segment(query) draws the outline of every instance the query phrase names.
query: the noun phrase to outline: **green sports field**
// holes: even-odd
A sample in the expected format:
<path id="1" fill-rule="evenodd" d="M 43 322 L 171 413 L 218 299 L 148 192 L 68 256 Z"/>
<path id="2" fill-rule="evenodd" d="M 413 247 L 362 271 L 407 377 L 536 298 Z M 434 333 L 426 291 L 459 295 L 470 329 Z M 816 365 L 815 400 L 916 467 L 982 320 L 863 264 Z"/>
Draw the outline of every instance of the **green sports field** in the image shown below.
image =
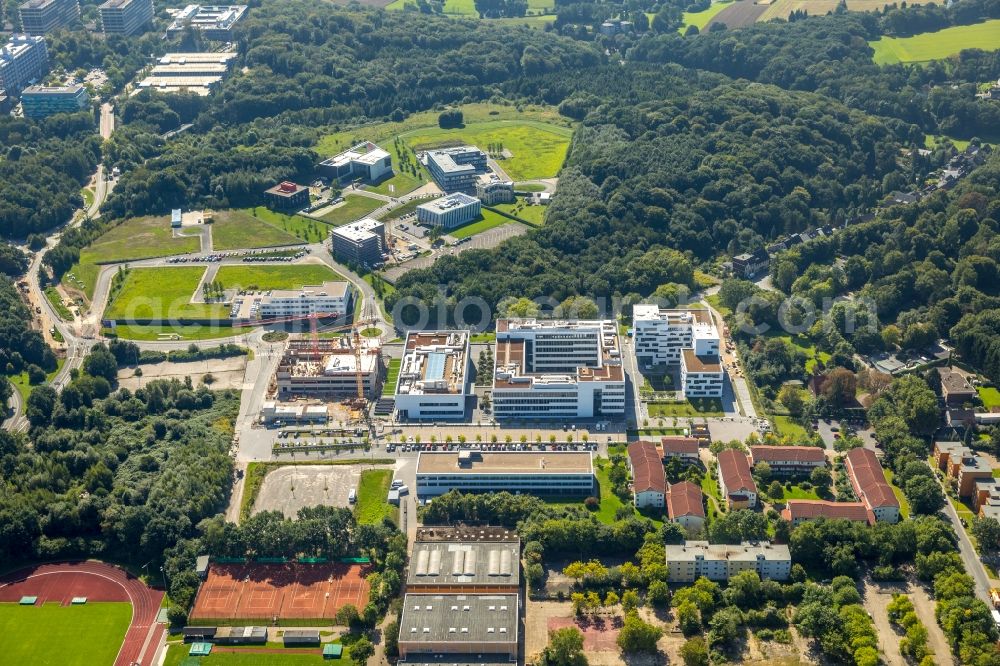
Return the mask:
<path id="1" fill-rule="evenodd" d="M 994 50 L 1000 47 L 1000 18 L 977 24 L 951 27 L 936 32 L 924 33 L 904 38 L 883 37 L 868 44 L 874 49 L 874 59 L 877 64 L 891 64 L 901 62 L 924 62 L 946 58 L 956 54 L 965 49 L 975 49 Z"/>
<path id="2" fill-rule="evenodd" d="M 220 267 L 216 278 L 225 288 L 266 290 L 271 289 L 296 289 L 306 285 L 318 285 L 325 281 L 333 281 L 343 278 L 325 265 L 313 264 L 278 265 L 227 265 Z"/>
<path id="3" fill-rule="evenodd" d="M 181 318 L 216 319 L 228 319 L 228 311 L 225 305 L 217 304 L 191 303 L 191 298 L 195 293 L 206 269 L 200 265 L 179 267 L 133 268 L 128 271 L 124 283 L 115 294 L 105 313 L 105 319 L 133 319 L 137 320 Z"/>
<path id="4" fill-rule="evenodd" d="M 36 606 L 22 606 L 11 603 L 0 603 L 0 635 L 4 636 L 0 659 L 1 664 L 43 666 L 90 666 L 100 664 L 113 665 L 133 615 L 130 603 L 89 603 L 77 606 L 63 606 L 53 603 Z"/>

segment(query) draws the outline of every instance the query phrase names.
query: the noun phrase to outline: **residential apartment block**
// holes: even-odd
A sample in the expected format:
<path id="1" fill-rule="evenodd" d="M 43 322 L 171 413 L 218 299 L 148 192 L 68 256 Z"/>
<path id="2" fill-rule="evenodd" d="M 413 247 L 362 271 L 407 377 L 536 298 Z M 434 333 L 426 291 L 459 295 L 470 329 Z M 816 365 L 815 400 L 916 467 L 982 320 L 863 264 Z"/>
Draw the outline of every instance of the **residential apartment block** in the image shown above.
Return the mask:
<path id="1" fill-rule="evenodd" d="M 674 436 L 661 437 L 661 447 L 664 463 L 671 458 L 676 458 L 690 464 L 694 464 L 700 462 L 699 450 L 700 440 L 694 437 Z"/>
<path id="2" fill-rule="evenodd" d="M 668 572 L 668 582 L 693 582 L 702 576 L 715 581 L 726 581 L 736 574 L 745 571 L 755 571 L 763 579 L 786 580 L 790 576 L 791 558 L 788 546 L 761 542 L 744 542 L 739 545 L 710 544 L 706 541 L 687 541 L 681 545 L 669 545 L 665 546 Z"/>
<path id="3" fill-rule="evenodd" d="M 702 491 L 700 487 L 689 481 L 684 481 L 668 486 L 667 501 L 668 516 L 670 520 L 682 526 L 688 534 L 696 534 L 705 526 L 705 511 Z"/>
<path id="4" fill-rule="evenodd" d="M 59 28 L 66 27 L 79 20 L 80 14 L 79 0 L 28 0 L 20 5 L 19 12 L 23 32 L 32 36 L 43 36 Z"/>
<path id="5" fill-rule="evenodd" d="M 384 256 L 389 250 L 386 237 L 384 223 L 370 218 L 365 218 L 359 221 L 333 228 L 330 233 L 331 249 L 333 256 L 340 261 L 354 266 L 373 266 L 380 265 L 384 260 Z"/>
<path id="6" fill-rule="evenodd" d="M 6 44 L 0 50 L 0 90 L 4 90 L 9 95 L 17 96 L 30 84 L 42 78 L 48 70 L 48 54 L 45 39 L 39 36 L 13 35 Z"/>
<path id="7" fill-rule="evenodd" d="M 302 339 L 290 340 L 278 365 L 275 376 L 279 400 L 288 400 L 294 397 L 343 396 L 357 396 L 357 379 L 360 374 L 364 394 L 373 397 L 383 370 L 380 348 L 376 339 L 362 338 L 362 347 L 360 355 L 360 373 L 358 371 L 358 355 L 355 351 L 353 341 L 348 337 L 333 339 Z"/>
<path id="8" fill-rule="evenodd" d="M 616 322 L 612 320 L 563 320 L 501 319 L 496 324 L 496 347 L 492 396 L 494 415 L 499 419 L 595 418 L 605 416 L 621 416 L 625 409 L 625 381 Z"/>
<path id="9" fill-rule="evenodd" d="M 761 248 L 751 253 L 746 253 L 735 256 L 732 260 L 733 274 L 737 277 L 747 279 L 755 277 L 757 274 L 767 270 L 770 262 L 770 258 L 767 252 Z"/>
<path id="10" fill-rule="evenodd" d="M 973 497 L 976 493 L 976 485 L 978 481 L 992 481 L 993 477 L 992 467 L 988 461 L 960 442 L 935 442 L 933 451 L 934 458 L 939 468 L 945 472 L 948 478 L 954 481 L 959 497 Z"/>
<path id="11" fill-rule="evenodd" d="M 189 28 L 199 31 L 206 39 L 221 41 L 234 41 L 234 28 L 247 12 L 248 5 L 218 6 L 205 6 L 192 4 L 173 12 L 173 22 L 167 27 L 167 36 L 172 37 Z"/>
<path id="12" fill-rule="evenodd" d="M 153 0 L 108 0 L 99 6 L 102 30 L 106 34 L 131 35 L 137 33 L 144 27 L 151 24 L 155 13 Z"/>
<path id="13" fill-rule="evenodd" d="M 460 450 L 420 452 L 417 463 L 416 482 L 418 497 L 434 497 L 454 489 L 464 492 L 495 492 L 504 491 L 542 495 L 577 497 L 590 496 L 594 491 L 594 470 L 591 452 L 561 451 L 484 451 Z"/>
<path id="14" fill-rule="evenodd" d="M 476 196 L 484 205 L 490 206 L 502 203 L 512 203 L 515 199 L 513 182 L 508 180 L 502 179 L 495 173 L 489 172 L 478 176 L 476 180 L 475 190 Z"/>
<path id="15" fill-rule="evenodd" d="M 444 230 L 450 230 L 477 219 L 481 213 L 481 202 L 477 199 L 461 192 L 457 192 L 420 205 L 416 207 L 417 220 L 422 224 L 438 227 Z"/>
<path id="16" fill-rule="evenodd" d="M 73 113 L 90 109 L 90 100 L 86 89 L 83 85 L 63 86 L 42 86 L 34 85 L 24 89 L 21 96 L 22 108 L 24 116 L 33 119 L 41 119 L 57 113 Z"/>
<path id="17" fill-rule="evenodd" d="M 320 174 L 334 182 L 338 182 L 350 179 L 359 179 L 371 183 L 376 183 L 393 174 L 391 163 L 391 155 L 374 143 L 369 141 L 363 141 L 345 151 L 323 161 L 316 167 Z"/>
<path id="18" fill-rule="evenodd" d="M 836 502 L 821 500 L 788 500 L 781 514 L 782 518 L 790 523 L 794 527 L 804 522 L 824 518 L 828 520 L 841 519 L 857 522 L 865 522 L 869 524 L 874 524 L 876 520 L 873 512 L 862 502 Z"/>
<path id="19" fill-rule="evenodd" d="M 331 281 L 318 285 L 304 286 L 300 289 L 274 290 L 246 294 L 236 297 L 231 304 L 230 318 L 236 321 L 251 323 L 256 321 L 289 318 L 302 318 L 316 316 L 327 318 L 339 318 L 351 311 L 353 289 L 349 282 L 343 281 Z"/>
<path id="20" fill-rule="evenodd" d="M 469 194 L 475 192 L 478 176 L 487 171 L 487 155 L 482 151 L 474 146 L 465 146 L 439 149 L 427 151 L 424 155 L 424 160 L 429 171 L 441 189 L 447 193 L 462 192 Z"/>
<path id="21" fill-rule="evenodd" d="M 667 484 L 661 457 L 654 444 L 647 441 L 637 441 L 629 444 L 627 448 L 633 488 L 633 500 L 636 508 L 664 508 L 666 500 Z"/>
<path id="22" fill-rule="evenodd" d="M 767 463 L 772 473 L 779 476 L 808 475 L 817 467 L 826 467 L 827 461 L 824 449 L 818 447 L 800 446 L 750 446 L 750 465 L 754 466 L 761 462 Z"/>
<path id="23" fill-rule="evenodd" d="M 718 478 L 721 494 L 726 500 L 730 508 L 752 508 L 756 506 L 758 491 L 752 475 L 748 456 L 741 451 L 734 449 L 725 449 L 718 454 Z"/>
<path id="24" fill-rule="evenodd" d="M 720 336 L 709 311 L 701 309 L 668 309 L 649 304 L 641 304 L 633 307 L 633 321 L 635 353 L 639 362 L 654 365 L 679 365 L 681 373 L 681 387 L 686 397 L 721 397 L 724 384 L 724 372 L 719 354 L 720 348 Z"/>
<path id="25" fill-rule="evenodd" d="M 845 457 L 845 467 L 854 492 L 860 500 L 874 515 L 876 520 L 893 523 L 899 520 L 899 503 L 885 477 L 884 472 L 874 451 L 860 447 L 850 450 Z"/>
<path id="26" fill-rule="evenodd" d="M 395 393 L 395 406 L 401 419 L 424 420 L 460 420 L 465 418 L 467 401 L 471 394 L 468 387 L 469 371 L 469 335 L 467 331 L 411 331 L 407 335 Z"/>

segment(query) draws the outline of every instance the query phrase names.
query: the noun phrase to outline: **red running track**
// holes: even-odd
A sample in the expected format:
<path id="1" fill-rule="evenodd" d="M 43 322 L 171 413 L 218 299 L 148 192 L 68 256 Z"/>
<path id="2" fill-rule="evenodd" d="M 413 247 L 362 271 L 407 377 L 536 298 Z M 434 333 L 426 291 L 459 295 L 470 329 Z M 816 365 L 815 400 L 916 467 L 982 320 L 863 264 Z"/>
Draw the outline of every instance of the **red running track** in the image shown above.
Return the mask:
<path id="1" fill-rule="evenodd" d="M 78 561 L 55 564 L 45 564 L 19 570 L 0 578 L 0 602 L 15 602 L 24 596 L 38 596 L 38 603 L 57 602 L 68 605 L 73 597 L 87 597 L 89 601 L 104 602 L 130 602 L 132 606 L 132 619 L 114 666 L 151 665 L 157 648 L 157 640 L 162 633 L 156 620 L 164 593 L 150 588 L 139 580 L 119 568 L 95 561 Z"/>

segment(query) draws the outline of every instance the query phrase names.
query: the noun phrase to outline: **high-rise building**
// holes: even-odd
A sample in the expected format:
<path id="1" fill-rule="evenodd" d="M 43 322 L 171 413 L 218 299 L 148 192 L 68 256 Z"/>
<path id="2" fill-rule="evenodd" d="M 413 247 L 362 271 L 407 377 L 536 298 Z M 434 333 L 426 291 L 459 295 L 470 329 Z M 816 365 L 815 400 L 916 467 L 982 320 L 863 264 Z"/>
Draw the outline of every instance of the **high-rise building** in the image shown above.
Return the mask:
<path id="1" fill-rule="evenodd" d="M 20 6 L 19 11 L 23 31 L 27 34 L 33 36 L 41 36 L 61 27 L 65 27 L 78 20 L 80 16 L 80 6 L 78 0 L 28 0 Z"/>
<path id="2" fill-rule="evenodd" d="M 109 34 L 132 35 L 151 23 L 154 17 L 154 7 L 153 0 L 108 0 L 99 6 L 103 33 Z"/>
<path id="3" fill-rule="evenodd" d="M 33 119 L 44 118 L 57 113 L 73 113 L 88 109 L 90 101 L 85 86 L 79 85 L 54 87 L 33 85 L 24 89 L 21 99 L 24 116 Z"/>
<path id="4" fill-rule="evenodd" d="M 0 88 L 6 91 L 8 95 L 18 95 L 28 85 L 40 79 L 46 72 L 48 68 L 48 55 L 45 41 L 43 37 L 35 37 L 23 35 L 14 35 L 4 47 L 0 48 Z"/>

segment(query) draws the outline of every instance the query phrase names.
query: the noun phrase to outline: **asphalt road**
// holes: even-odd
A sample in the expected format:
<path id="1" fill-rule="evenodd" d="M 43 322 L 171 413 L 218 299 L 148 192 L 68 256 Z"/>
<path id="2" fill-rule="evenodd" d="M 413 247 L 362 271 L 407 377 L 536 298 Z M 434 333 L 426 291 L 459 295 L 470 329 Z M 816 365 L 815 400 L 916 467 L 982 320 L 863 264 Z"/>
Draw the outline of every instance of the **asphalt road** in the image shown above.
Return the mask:
<path id="1" fill-rule="evenodd" d="M 990 606 L 989 592 L 990 586 L 989 578 L 974 548 L 958 515 L 950 501 L 946 501 L 944 510 L 945 514 L 951 522 L 959 540 L 958 547 L 967 573 L 973 577 L 975 584 L 975 591 L 977 596 Z"/>

